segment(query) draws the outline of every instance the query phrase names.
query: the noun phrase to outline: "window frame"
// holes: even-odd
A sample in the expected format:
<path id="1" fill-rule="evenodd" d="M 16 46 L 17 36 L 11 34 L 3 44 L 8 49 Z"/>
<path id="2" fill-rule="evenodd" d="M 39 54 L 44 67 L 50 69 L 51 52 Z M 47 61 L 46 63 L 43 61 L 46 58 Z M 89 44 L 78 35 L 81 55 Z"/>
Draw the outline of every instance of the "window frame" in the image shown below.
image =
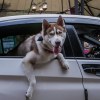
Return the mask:
<path id="1" fill-rule="evenodd" d="M 21 22 L 19 20 L 17 21 L 16 19 L 15 21 L 6 21 L 2 23 L 0 22 L 0 27 L 2 27 L 5 28 L 8 27 L 8 28 L 14 26 L 14 25 L 19 25 L 19 26 L 24 24 L 36 24 L 36 23 L 42 23 L 42 21 L 44 18 L 40 19 L 38 18 L 38 19 L 37 18 L 36 19 L 32 19 L 32 20 L 30 19 L 26 21 L 25 20 L 21 20 Z M 20 33 L 15 33 L 14 35 L 13 33 L 9 33 L 9 34 L 3 34 L 3 33 L 0 34 L 0 39 L 1 37 L 5 37 L 5 36 L 14 36 Z M 0 56 L 0 58 L 22 58 L 23 56 Z M 56 20 L 57 18 L 50 18 L 50 19 L 49 18 L 46 18 L 49 22 L 53 22 L 53 21 L 56 22 Z M 74 57 L 72 52 L 72 56 L 69 57 L 66 57 L 66 54 L 64 55 L 65 56 L 65 58 L 73 58 Z M 67 37 L 69 42 L 69 37 Z M 71 47 L 71 44 L 69 44 L 70 46 Z M 66 35 L 69 35 L 66 33 Z M 71 48 L 71 51 L 72 51 L 72 48 Z M 4 35 L 2 36 L 2 34 Z M 48 19 L 49 19 L 49 20 Z M 53 19 L 53 20 L 52 19 Z M 55 21 L 54 20 L 55 20 Z M 33 21 L 34 21 L 34 22 Z M 19 22 L 20 22 L 20 23 Z"/>

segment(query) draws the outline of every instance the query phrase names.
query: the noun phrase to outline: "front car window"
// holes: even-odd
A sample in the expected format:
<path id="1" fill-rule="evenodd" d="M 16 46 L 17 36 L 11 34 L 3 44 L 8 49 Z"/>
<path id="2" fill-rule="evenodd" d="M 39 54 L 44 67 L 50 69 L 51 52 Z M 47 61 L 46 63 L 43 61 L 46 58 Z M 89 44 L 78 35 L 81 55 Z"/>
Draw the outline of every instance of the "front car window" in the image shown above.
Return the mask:
<path id="1" fill-rule="evenodd" d="M 75 25 L 75 29 L 77 30 L 78 36 L 80 40 L 82 47 L 83 52 L 85 56 L 85 57 L 90 58 L 100 58 L 100 26 L 98 25 L 99 26 L 89 25 Z"/>

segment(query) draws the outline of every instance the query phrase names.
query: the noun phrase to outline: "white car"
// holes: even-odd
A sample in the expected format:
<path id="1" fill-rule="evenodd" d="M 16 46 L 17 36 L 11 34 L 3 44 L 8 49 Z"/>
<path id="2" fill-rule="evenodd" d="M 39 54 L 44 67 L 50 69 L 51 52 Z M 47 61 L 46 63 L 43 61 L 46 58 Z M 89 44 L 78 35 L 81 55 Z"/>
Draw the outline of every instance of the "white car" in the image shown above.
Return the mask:
<path id="1" fill-rule="evenodd" d="M 59 63 L 56 59 L 51 62 L 42 65 L 39 68 L 35 69 L 35 74 L 37 82 L 33 96 L 32 100 L 100 100 L 100 47 L 100 18 L 94 17 L 85 16 L 73 15 L 62 15 L 66 23 L 67 35 L 62 52 L 66 60 L 66 65 L 68 62 L 69 70 L 65 72 L 64 73 L 61 69 Z M 27 90 L 28 86 L 28 82 L 21 68 L 21 62 L 23 57 L 22 56 L 8 55 L 14 48 L 15 50 L 17 46 L 29 36 L 35 34 L 36 34 L 41 31 L 41 26 L 43 19 L 47 19 L 50 22 L 56 22 L 57 19 L 59 15 L 57 14 L 40 14 L 38 15 L 24 15 L 14 16 L 4 17 L 0 18 L 0 100 L 25 100 L 25 93 Z"/>

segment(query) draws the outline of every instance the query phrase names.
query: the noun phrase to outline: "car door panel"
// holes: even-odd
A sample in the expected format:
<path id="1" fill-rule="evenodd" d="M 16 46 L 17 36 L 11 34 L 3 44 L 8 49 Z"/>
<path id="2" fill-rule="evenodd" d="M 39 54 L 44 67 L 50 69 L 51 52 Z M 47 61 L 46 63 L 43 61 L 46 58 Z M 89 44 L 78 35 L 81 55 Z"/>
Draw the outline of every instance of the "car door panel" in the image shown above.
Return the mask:
<path id="1" fill-rule="evenodd" d="M 100 67 L 99 49 L 98 50 L 94 48 L 99 48 L 99 47 L 100 43 L 99 45 L 99 35 L 100 29 L 99 31 L 100 27 L 98 25 L 96 26 L 97 25 L 88 24 L 86 28 L 86 25 L 82 24 L 78 24 L 74 25 L 75 32 L 73 29 L 73 31 L 74 35 L 76 33 L 77 38 L 78 42 L 79 45 L 81 49 L 77 49 L 75 46 L 77 52 L 74 52 L 74 54 L 77 60 L 77 62 L 79 66 L 80 70 L 82 74 L 83 80 L 83 86 L 86 91 L 86 96 L 87 94 L 86 100 L 99 100 L 100 96 L 99 94 L 100 90 L 100 75 L 99 68 L 100 70 L 99 66 Z M 89 50 L 89 48 L 88 47 L 90 46 L 91 48 L 91 52 L 88 54 L 85 53 L 84 50 Z M 77 54 L 78 51 L 81 55 L 81 53 L 79 51 L 83 52 L 83 55 L 79 56 Z M 88 44 L 90 44 L 88 45 L 87 44 L 87 49 L 85 44 L 84 46 L 85 41 L 86 42 Z M 75 51 L 74 48 L 73 51 Z M 98 54 L 98 56 L 95 55 Z"/>
<path id="2" fill-rule="evenodd" d="M 85 98 L 84 93 L 84 89 L 82 83 L 82 76 L 78 65 L 75 59 L 66 59 L 66 64 L 68 64 L 69 68 L 69 70 L 67 71 L 63 71 L 61 68 L 61 66 L 57 60 L 52 61 L 46 64 L 36 65 L 35 68 L 34 73 L 35 73 L 37 84 L 36 82 L 35 89 L 32 100 L 69 100 L 84 100 Z M 29 85 L 26 77 L 25 76 L 21 67 L 22 58 L 14 57 L 13 58 L 4 56 L 6 57 L 0 57 L 0 89 L 0 99 L 3 100 L 25 100 L 25 94 L 28 88 L 28 84 Z M 6 22 L 5 21 L 3 25 L 3 28 L 5 28 L 4 26 L 7 25 L 9 26 L 14 24 L 12 24 L 6 24 Z M 5 32 L 7 31 L 4 31 L 5 34 L 3 34 L 2 32 L 0 36 L 3 37 L 5 36 L 6 33 Z M 21 21 L 17 22 L 17 20 L 15 21 L 17 24 Z M 11 35 L 11 33 L 10 33 L 6 36 Z M 37 21 L 34 21 L 34 23 L 37 23 Z M 19 31 L 15 33 L 18 34 Z M 22 24 L 21 22 L 20 24 Z M 23 24 L 25 24 L 24 22 Z"/>
<path id="3" fill-rule="evenodd" d="M 66 59 L 66 64 L 70 65 L 69 66 L 69 70 L 65 72 L 66 71 L 62 71 L 61 66 L 60 66 L 58 61 L 56 60 L 50 62 L 46 64 L 40 65 L 35 66 L 35 74 L 37 82 L 35 88 L 35 90 L 33 96 L 33 100 L 47 100 L 45 99 L 52 100 L 67 100 L 65 99 L 72 100 L 84 100 L 84 93 L 82 83 L 82 77 L 80 71 L 76 62 L 76 60 L 72 59 Z M 21 67 L 21 64 L 22 58 L 0 58 L 0 99 L 3 100 L 25 100 L 25 94 L 27 90 L 28 86 L 28 82 L 25 76 Z"/>
<path id="4" fill-rule="evenodd" d="M 87 89 L 88 93 L 88 100 L 99 100 L 100 96 L 99 94 L 100 90 L 100 76 L 96 76 L 96 74 L 94 73 L 88 73 L 84 72 L 83 67 L 82 69 L 82 64 L 100 64 L 100 60 L 77 60 L 83 76 L 83 83 L 85 88 Z"/>

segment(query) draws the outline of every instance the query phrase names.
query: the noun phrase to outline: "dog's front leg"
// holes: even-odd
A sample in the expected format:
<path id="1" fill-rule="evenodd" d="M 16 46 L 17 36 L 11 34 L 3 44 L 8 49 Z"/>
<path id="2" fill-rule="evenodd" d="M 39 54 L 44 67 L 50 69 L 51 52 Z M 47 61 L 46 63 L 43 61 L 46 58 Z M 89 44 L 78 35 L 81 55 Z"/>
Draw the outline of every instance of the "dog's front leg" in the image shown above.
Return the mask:
<path id="1" fill-rule="evenodd" d="M 62 69 L 66 70 L 70 68 L 68 66 L 65 62 L 65 59 L 63 55 L 61 54 L 63 53 L 59 53 L 57 56 L 59 62 L 60 62 Z"/>
<path id="2" fill-rule="evenodd" d="M 32 64 L 33 62 L 34 63 L 36 59 L 35 59 L 33 55 L 33 58 L 31 53 L 27 55 L 26 55 L 25 59 L 24 57 L 22 64 L 24 65 L 22 67 L 27 78 L 29 82 L 29 86 L 27 91 L 26 94 L 26 100 L 31 100 L 34 89 L 34 85 L 36 84 L 36 81 L 34 73 L 33 64 Z M 32 61 L 32 62 L 31 64 L 31 59 Z"/>
<path id="3" fill-rule="evenodd" d="M 36 80 L 34 75 L 32 75 L 29 81 L 29 85 L 28 89 L 26 93 L 26 100 L 31 100 L 34 89 L 34 85 L 36 84 Z"/>

